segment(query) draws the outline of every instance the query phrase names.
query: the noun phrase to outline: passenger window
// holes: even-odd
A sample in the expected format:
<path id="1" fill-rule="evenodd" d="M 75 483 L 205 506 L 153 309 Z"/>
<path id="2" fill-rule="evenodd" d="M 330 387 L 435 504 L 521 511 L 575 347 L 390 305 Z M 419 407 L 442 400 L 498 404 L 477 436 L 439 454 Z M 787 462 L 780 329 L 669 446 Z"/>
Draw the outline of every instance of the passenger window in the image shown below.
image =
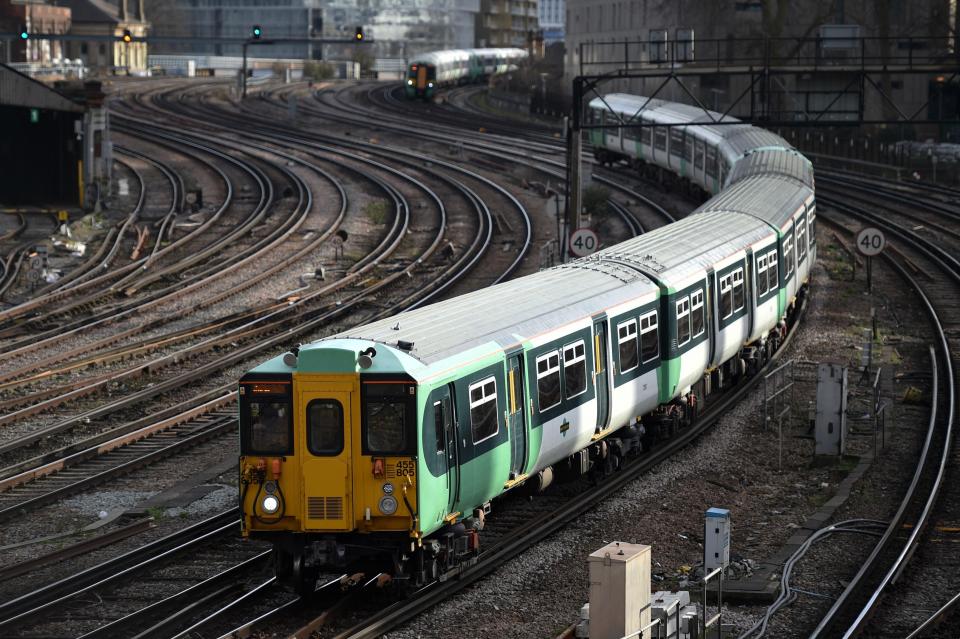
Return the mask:
<path id="1" fill-rule="evenodd" d="M 441 455 L 445 450 L 445 424 L 443 403 L 440 401 L 436 401 L 433 406 L 434 410 L 435 433 L 436 443 L 436 452 Z"/>
<path id="2" fill-rule="evenodd" d="M 496 383 L 492 376 L 469 386 L 470 414 L 473 443 L 476 444 L 496 435 L 499 429 L 497 410 Z"/>
<path id="3" fill-rule="evenodd" d="M 676 302 L 677 326 L 677 343 L 678 347 L 683 345 L 690 341 L 690 310 L 688 298 L 684 298 Z"/>
<path id="4" fill-rule="evenodd" d="M 720 312 L 721 318 L 725 319 L 731 316 L 733 311 L 732 298 L 732 287 L 731 282 L 732 278 L 731 274 L 720 278 Z"/>
<path id="5" fill-rule="evenodd" d="M 586 377 L 585 346 L 582 340 L 578 342 L 564 347 L 563 351 L 564 361 L 564 370 L 565 392 L 566 398 L 568 399 L 586 392 Z"/>
<path id="6" fill-rule="evenodd" d="M 757 298 L 759 298 L 767 293 L 768 289 L 767 278 L 767 255 L 759 255 L 756 259 Z"/>
<path id="7" fill-rule="evenodd" d="M 654 127 L 654 134 L 655 148 L 658 150 L 666 150 L 667 140 L 667 133 L 665 127 Z"/>
<path id="8" fill-rule="evenodd" d="M 802 262 L 805 258 L 806 254 L 806 235 L 805 220 L 800 220 L 798 224 L 796 238 L 797 236 L 797 251 L 798 261 Z"/>
<path id="9" fill-rule="evenodd" d="M 696 169 L 703 169 L 704 163 L 704 157 L 705 153 L 704 148 L 704 142 L 698 140 L 696 143 L 695 155 L 694 160 L 694 165 Z"/>
<path id="10" fill-rule="evenodd" d="M 794 269 L 793 258 L 793 235 L 791 234 L 785 237 L 784 242 L 784 250 L 783 248 L 785 267 L 785 274 L 788 278 L 792 274 Z"/>
<path id="11" fill-rule="evenodd" d="M 811 247 L 816 244 L 816 237 L 815 224 L 816 216 L 811 209 L 808 220 L 807 224 L 808 228 L 808 242 Z"/>
<path id="12" fill-rule="evenodd" d="M 640 336 L 642 361 L 645 363 L 649 362 L 657 358 L 659 354 L 659 344 L 658 329 L 657 312 L 653 311 L 645 315 L 640 318 L 640 326 L 641 332 Z"/>
<path id="13" fill-rule="evenodd" d="M 652 131 L 650 126 L 643 126 L 640 130 L 640 135 L 641 143 L 650 146 L 651 144 L 651 135 Z"/>
<path id="14" fill-rule="evenodd" d="M 336 455 L 343 451 L 344 439 L 343 408 L 338 401 L 330 399 L 316 399 L 309 402 L 307 406 L 307 433 L 308 449 L 315 455 Z"/>
<path id="15" fill-rule="evenodd" d="M 698 290 L 692 294 L 690 298 L 691 302 L 690 320 L 691 324 L 691 333 L 693 337 L 697 337 L 704 332 L 703 296 L 704 296 L 703 290 Z"/>
<path id="16" fill-rule="evenodd" d="M 538 402 L 540 413 L 560 403 L 561 397 L 560 386 L 559 355 L 556 351 L 537 358 L 536 362 L 537 366 Z"/>
<path id="17" fill-rule="evenodd" d="M 637 367 L 638 363 L 637 332 L 637 325 L 636 320 L 630 320 L 618 325 L 619 365 L 621 374 Z"/>
<path id="18" fill-rule="evenodd" d="M 778 258 L 776 248 L 767 255 L 768 265 L 767 278 L 769 291 L 779 288 Z"/>
<path id="19" fill-rule="evenodd" d="M 375 454 L 396 454 L 409 452 L 408 437 L 408 384 L 398 383 L 364 384 L 365 422 L 365 441 L 368 452 Z"/>
<path id="20" fill-rule="evenodd" d="M 734 310 L 741 310 L 744 306 L 744 278 L 743 269 L 741 268 L 732 273 L 733 279 L 733 300 Z"/>

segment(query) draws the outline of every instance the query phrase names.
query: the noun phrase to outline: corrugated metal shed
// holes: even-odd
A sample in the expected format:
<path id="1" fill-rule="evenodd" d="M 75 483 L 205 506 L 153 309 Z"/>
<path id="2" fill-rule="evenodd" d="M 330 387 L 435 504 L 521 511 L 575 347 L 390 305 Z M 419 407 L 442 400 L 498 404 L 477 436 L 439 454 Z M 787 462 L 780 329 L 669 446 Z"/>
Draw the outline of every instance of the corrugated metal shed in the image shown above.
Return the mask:
<path id="1" fill-rule="evenodd" d="M 369 339 L 392 344 L 402 340 L 415 343 L 413 354 L 427 365 L 491 341 L 506 346 L 589 316 L 599 311 L 656 291 L 656 284 L 635 271 L 612 264 L 597 264 L 591 261 L 579 260 L 512 281 L 483 289 L 346 331 L 336 336 Z"/>
<path id="2" fill-rule="evenodd" d="M 29 108 L 33 108 L 80 113 L 84 113 L 84 106 L 72 101 L 44 84 L 16 71 L 7 65 L 0 64 L 0 105 Z"/>

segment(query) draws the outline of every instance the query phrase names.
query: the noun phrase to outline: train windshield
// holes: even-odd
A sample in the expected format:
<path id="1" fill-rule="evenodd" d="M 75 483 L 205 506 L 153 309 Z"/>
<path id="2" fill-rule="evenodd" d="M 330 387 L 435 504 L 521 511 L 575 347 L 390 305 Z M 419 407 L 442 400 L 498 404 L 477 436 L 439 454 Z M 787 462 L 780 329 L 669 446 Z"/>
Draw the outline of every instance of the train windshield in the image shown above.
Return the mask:
<path id="1" fill-rule="evenodd" d="M 284 383 L 255 382 L 241 385 L 240 404 L 241 452 L 245 455 L 280 455 L 291 454 L 293 450 L 292 408 L 290 394 L 290 384 Z"/>
<path id="2" fill-rule="evenodd" d="M 368 454 L 410 454 L 414 446 L 412 427 L 415 420 L 413 413 L 414 386 L 407 383 L 373 382 L 363 384 L 363 404 L 364 451 Z"/>

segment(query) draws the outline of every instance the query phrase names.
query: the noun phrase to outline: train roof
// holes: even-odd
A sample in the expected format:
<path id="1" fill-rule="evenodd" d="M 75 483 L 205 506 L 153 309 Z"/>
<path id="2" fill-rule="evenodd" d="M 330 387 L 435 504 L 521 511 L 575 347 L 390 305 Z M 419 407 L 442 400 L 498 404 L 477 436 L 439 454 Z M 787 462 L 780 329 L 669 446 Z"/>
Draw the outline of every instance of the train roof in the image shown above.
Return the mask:
<path id="1" fill-rule="evenodd" d="M 456 61 L 464 61 L 473 56 L 481 56 L 486 57 L 493 56 L 504 59 L 515 59 L 521 57 L 526 57 L 526 53 L 523 49 L 509 48 L 484 48 L 480 49 L 461 49 L 434 51 L 415 55 L 410 59 L 409 64 L 441 64 Z"/>
<path id="2" fill-rule="evenodd" d="M 605 309 L 645 297 L 656 298 L 658 286 L 638 271 L 616 264 L 596 264 L 582 259 L 573 262 L 396 315 L 384 320 L 353 328 L 327 339 L 360 339 L 395 345 L 400 340 L 414 343 L 412 355 L 426 366 L 479 348 L 485 352 L 499 350 L 573 322 L 587 318 Z M 322 346 L 326 340 L 320 340 L 315 346 Z"/>
<path id="3" fill-rule="evenodd" d="M 812 163 L 802 154 L 794 150 L 785 151 L 781 149 L 760 149 L 749 152 L 735 164 L 729 176 L 728 184 L 733 184 L 747 178 L 758 176 L 770 176 L 777 175 L 798 181 L 810 188 L 814 188 L 814 173 Z"/>
<path id="4" fill-rule="evenodd" d="M 706 203 L 702 209 L 705 212 L 717 212 L 736 211 L 764 221 L 778 229 L 784 229 L 790 222 L 797 210 L 813 200 L 812 190 L 800 181 L 784 176 L 754 176 L 741 180 L 726 189 Z"/>
<path id="5" fill-rule="evenodd" d="M 774 232 L 770 225 L 752 216 L 733 212 L 712 210 L 695 212 L 681 220 L 613 246 L 587 258 L 596 261 L 614 260 L 631 266 L 659 280 L 672 289 L 678 290 L 692 283 L 694 279 L 701 277 L 704 270 L 720 263 L 737 252 L 771 236 Z M 704 228 L 711 228 L 709 233 L 704 232 Z"/>

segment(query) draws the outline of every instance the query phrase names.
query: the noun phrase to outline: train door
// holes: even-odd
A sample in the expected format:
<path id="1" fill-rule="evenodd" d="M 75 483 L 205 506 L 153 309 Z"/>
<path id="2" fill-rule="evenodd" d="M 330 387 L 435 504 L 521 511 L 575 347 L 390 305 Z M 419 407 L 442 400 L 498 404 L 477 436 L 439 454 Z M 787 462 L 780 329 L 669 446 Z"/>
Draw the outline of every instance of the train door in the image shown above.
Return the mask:
<path id="1" fill-rule="evenodd" d="M 458 446 L 450 387 L 447 386 L 438 390 L 432 395 L 434 420 L 437 436 L 438 448 L 442 448 L 444 461 L 443 466 L 447 480 L 448 500 L 446 513 L 453 512 L 459 497 L 459 465 L 457 452 Z"/>
<path id="2" fill-rule="evenodd" d="M 358 391 L 353 380 L 346 376 L 326 377 L 304 376 L 297 380 L 297 423 L 303 424 L 301 439 L 298 446 L 301 452 L 302 465 L 304 530 L 348 530 L 352 528 L 352 471 L 350 461 L 352 450 L 351 426 L 355 411 L 354 400 Z"/>
<path id="3" fill-rule="evenodd" d="M 594 381 L 597 399 L 597 429 L 602 430 L 606 428 L 609 420 L 609 405 L 607 359 L 607 321 L 606 316 L 594 319 Z"/>
<path id="4" fill-rule="evenodd" d="M 426 88 L 428 77 L 428 64 L 420 64 L 417 69 L 416 84 L 416 88 L 418 92 L 423 92 Z"/>
<path id="5" fill-rule="evenodd" d="M 521 350 L 508 356 L 508 376 L 507 380 L 508 390 L 508 408 L 509 416 L 508 421 L 509 435 L 511 443 L 511 458 L 510 475 L 511 479 L 521 475 L 526 467 L 527 453 L 527 433 L 524 408 L 526 404 L 523 379 L 523 354 Z"/>

